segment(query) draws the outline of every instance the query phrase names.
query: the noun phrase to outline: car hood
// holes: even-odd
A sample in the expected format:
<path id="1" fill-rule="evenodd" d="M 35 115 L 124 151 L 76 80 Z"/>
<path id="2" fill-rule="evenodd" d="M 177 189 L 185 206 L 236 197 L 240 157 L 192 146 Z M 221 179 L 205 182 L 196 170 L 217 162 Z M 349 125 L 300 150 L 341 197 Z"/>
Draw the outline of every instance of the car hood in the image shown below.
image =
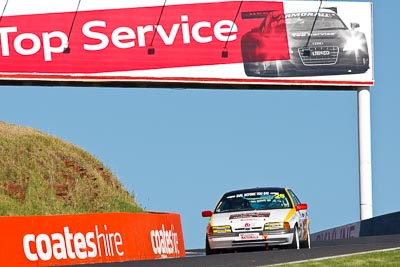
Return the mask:
<path id="1" fill-rule="evenodd" d="M 312 42 L 322 42 L 326 45 L 337 45 L 341 46 L 345 44 L 348 39 L 354 34 L 358 34 L 358 32 L 353 32 L 349 30 L 336 30 L 334 31 L 315 31 L 313 32 L 309 41 L 311 46 Z M 299 45 L 300 46 L 304 46 L 307 42 L 309 38 L 309 32 L 299 31 L 295 31 L 297 32 L 292 32 L 288 33 L 288 38 L 290 43 L 295 44 L 295 46 Z"/>
<path id="2" fill-rule="evenodd" d="M 251 228 L 262 227 L 265 223 L 270 222 L 280 222 L 285 220 L 291 210 L 290 208 L 286 209 L 281 209 L 250 211 L 233 212 L 225 213 L 218 213 L 213 215 L 211 219 L 213 226 L 224 225 L 231 225 L 234 229 Z"/>
<path id="3" fill-rule="evenodd" d="M 325 39 L 334 39 L 343 34 L 340 34 L 336 31 L 316 31 L 312 33 L 312 38 Z M 293 39 L 298 40 L 307 40 L 309 36 L 309 32 L 305 31 L 298 31 L 296 32 L 292 32 L 288 35 Z"/>

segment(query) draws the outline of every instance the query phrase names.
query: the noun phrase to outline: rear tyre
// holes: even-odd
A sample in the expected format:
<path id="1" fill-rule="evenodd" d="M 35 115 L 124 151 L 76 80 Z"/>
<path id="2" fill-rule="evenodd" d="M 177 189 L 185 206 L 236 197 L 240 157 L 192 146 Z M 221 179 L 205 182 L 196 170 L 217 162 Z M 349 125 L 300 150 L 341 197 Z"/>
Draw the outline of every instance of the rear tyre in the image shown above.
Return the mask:
<path id="1" fill-rule="evenodd" d="M 311 248 L 311 244 L 310 233 L 309 228 L 307 231 L 307 237 L 306 237 L 307 239 L 301 242 L 300 245 L 301 248 L 306 248 L 310 249 Z"/>

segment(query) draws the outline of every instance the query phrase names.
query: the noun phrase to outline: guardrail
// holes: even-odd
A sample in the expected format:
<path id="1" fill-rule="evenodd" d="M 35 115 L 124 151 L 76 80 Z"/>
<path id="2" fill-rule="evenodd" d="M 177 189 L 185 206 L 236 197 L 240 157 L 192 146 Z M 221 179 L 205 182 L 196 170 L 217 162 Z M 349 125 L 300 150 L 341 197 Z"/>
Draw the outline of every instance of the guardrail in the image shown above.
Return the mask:
<path id="1" fill-rule="evenodd" d="M 20 216 L 0 217 L 0 266 L 50 266 L 91 263 L 114 262 L 163 258 L 185 257 L 185 249 L 180 218 L 180 214 L 168 213 L 97 213 L 95 214 L 63 215 L 53 216 Z"/>
<path id="2" fill-rule="evenodd" d="M 311 241 L 324 241 L 357 237 L 371 236 L 382 235 L 389 235 L 400 234 L 400 212 L 396 212 L 388 214 L 379 216 L 369 219 L 360 221 L 329 229 L 315 233 L 311 234 Z"/>

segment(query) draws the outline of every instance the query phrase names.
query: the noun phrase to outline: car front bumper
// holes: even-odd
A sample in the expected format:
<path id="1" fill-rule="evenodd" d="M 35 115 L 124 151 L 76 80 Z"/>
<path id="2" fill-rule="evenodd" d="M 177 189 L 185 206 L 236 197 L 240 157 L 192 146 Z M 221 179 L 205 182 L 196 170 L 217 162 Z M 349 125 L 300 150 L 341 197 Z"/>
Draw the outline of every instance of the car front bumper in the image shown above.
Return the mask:
<path id="1" fill-rule="evenodd" d="M 267 245 L 272 246 L 288 245 L 292 243 L 293 239 L 293 235 L 294 229 L 288 230 L 277 230 L 271 231 L 249 232 L 220 233 L 216 234 L 208 234 L 207 236 L 209 243 L 211 249 L 229 249 L 251 247 L 258 247 Z M 249 238 L 242 234 L 246 234 L 252 238 Z"/>

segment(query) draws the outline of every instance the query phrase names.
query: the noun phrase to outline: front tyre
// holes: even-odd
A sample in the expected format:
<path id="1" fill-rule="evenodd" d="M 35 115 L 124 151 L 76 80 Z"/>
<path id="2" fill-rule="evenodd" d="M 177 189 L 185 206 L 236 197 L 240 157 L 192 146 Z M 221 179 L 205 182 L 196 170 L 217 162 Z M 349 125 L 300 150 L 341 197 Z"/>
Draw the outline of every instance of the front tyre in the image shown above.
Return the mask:
<path id="1" fill-rule="evenodd" d="M 206 236 L 205 247 L 205 251 L 206 255 L 211 255 L 216 254 L 217 251 L 210 248 L 209 242 L 207 237 Z"/>
<path id="2" fill-rule="evenodd" d="M 297 226 L 295 226 L 294 229 L 293 235 L 293 239 L 292 243 L 289 247 L 289 248 L 294 249 L 300 249 L 300 242 L 299 235 L 299 231 Z"/>

